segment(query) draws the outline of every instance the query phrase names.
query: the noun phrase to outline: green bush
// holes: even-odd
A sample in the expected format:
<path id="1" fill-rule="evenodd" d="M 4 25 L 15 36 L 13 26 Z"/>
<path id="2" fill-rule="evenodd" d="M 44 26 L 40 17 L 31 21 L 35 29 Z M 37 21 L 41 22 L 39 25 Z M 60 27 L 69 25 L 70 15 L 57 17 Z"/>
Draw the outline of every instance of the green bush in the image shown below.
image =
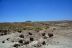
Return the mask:
<path id="1" fill-rule="evenodd" d="M 38 32 L 41 30 L 43 30 L 43 28 L 41 27 L 36 27 L 32 29 Z"/>

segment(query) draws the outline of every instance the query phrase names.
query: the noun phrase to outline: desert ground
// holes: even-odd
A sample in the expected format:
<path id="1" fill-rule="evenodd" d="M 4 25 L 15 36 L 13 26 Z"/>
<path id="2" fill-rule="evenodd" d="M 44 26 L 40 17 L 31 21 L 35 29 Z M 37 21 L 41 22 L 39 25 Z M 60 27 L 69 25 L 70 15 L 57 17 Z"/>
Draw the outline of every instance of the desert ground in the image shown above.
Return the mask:
<path id="1" fill-rule="evenodd" d="M 0 48 L 72 48 L 72 21 L 59 21 L 55 22 L 57 21 L 54 21 L 50 22 L 23 22 L 17 23 L 19 22 L 11 23 L 0 23 Z"/>

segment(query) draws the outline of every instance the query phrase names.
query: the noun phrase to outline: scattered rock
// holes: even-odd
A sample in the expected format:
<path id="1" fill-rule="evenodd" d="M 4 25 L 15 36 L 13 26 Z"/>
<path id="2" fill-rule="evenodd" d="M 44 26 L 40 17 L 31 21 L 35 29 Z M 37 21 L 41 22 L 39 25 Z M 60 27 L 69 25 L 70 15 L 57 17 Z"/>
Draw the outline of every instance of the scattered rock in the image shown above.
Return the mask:
<path id="1" fill-rule="evenodd" d="M 5 43 L 5 41 L 2 41 L 2 43 Z"/>
<path id="2" fill-rule="evenodd" d="M 35 44 L 34 47 L 36 47 Z"/>
<path id="3" fill-rule="evenodd" d="M 20 33 L 23 31 L 18 31 Z"/>
<path id="4" fill-rule="evenodd" d="M 10 38 L 7 38 L 8 41 Z"/>
<path id="5" fill-rule="evenodd" d="M 53 28 L 53 30 L 56 30 L 56 28 Z"/>
<path id="6" fill-rule="evenodd" d="M 37 47 L 41 47 L 41 44 L 38 44 Z"/>
<path id="7" fill-rule="evenodd" d="M 12 46 L 18 48 L 18 46 L 21 46 L 19 44 L 15 44 Z"/>
<path id="8" fill-rule="evenodd" d="M 3 32 L 1 35 L 0 33 L 0 36 L 3 36 Z"/>
<path id="9" fill-rule="evenodd" d="M 38 45 L 34 45 L 34 47 L 41 47 L 41 44 L 36 44 Z"/>
<path id="10" fill-rule="evenodd" d="M 7 35 L 7 32 L 5 32 L 4 35 Z"/>
<path id="11" fill-rule="evenodd" d="M 1 34 L 0 32 L 0 36 L 7 35 L 7 32 L 2 32 Z"/>
<path id="12" fill-rule="evenodd" d="M 42 38 L 46 39 L 49 38 L 45 36 Z"/>
<path id="13" fill-rule="evenodd" d="M 15 41 L 10 41 L 13 42 Z"/>
<path id="14" fill-rule="evenodd" d="M 29 32 L 28 34 L 31 35 L 33 34 Z"/>

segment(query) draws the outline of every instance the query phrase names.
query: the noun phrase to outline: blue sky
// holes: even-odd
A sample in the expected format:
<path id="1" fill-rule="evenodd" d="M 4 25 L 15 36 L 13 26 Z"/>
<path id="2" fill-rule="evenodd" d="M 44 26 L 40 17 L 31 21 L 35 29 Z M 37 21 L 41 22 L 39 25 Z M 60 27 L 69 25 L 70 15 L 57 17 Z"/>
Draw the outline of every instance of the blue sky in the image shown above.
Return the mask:
<path id="1" fill-rule="evenodd" d="M 48 21 L 61 20 L 72 20 L 72 1 L 70 0 L 0 0 L 0 22 L 22 22 L 27 20 L 36 21 Z"/>

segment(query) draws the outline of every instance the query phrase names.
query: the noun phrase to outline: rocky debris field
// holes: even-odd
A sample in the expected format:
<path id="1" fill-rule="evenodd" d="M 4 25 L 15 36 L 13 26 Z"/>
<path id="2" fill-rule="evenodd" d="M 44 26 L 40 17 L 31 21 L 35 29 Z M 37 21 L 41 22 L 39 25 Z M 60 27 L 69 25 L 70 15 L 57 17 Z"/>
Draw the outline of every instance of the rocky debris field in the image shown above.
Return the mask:
<path id="1" fill-rule="evenodd" d="M 0 30 L 0 48 L 72 48 L 72 28 L 71 27 L 69 28 L 65 27 L 64 29 L 64 27 L 56 26 L 51 26 L 47 29 L 39 30 L 40 31 L 31 30 L 27 30 L 15 31 L 11 30 L 13 31 Z"/>

